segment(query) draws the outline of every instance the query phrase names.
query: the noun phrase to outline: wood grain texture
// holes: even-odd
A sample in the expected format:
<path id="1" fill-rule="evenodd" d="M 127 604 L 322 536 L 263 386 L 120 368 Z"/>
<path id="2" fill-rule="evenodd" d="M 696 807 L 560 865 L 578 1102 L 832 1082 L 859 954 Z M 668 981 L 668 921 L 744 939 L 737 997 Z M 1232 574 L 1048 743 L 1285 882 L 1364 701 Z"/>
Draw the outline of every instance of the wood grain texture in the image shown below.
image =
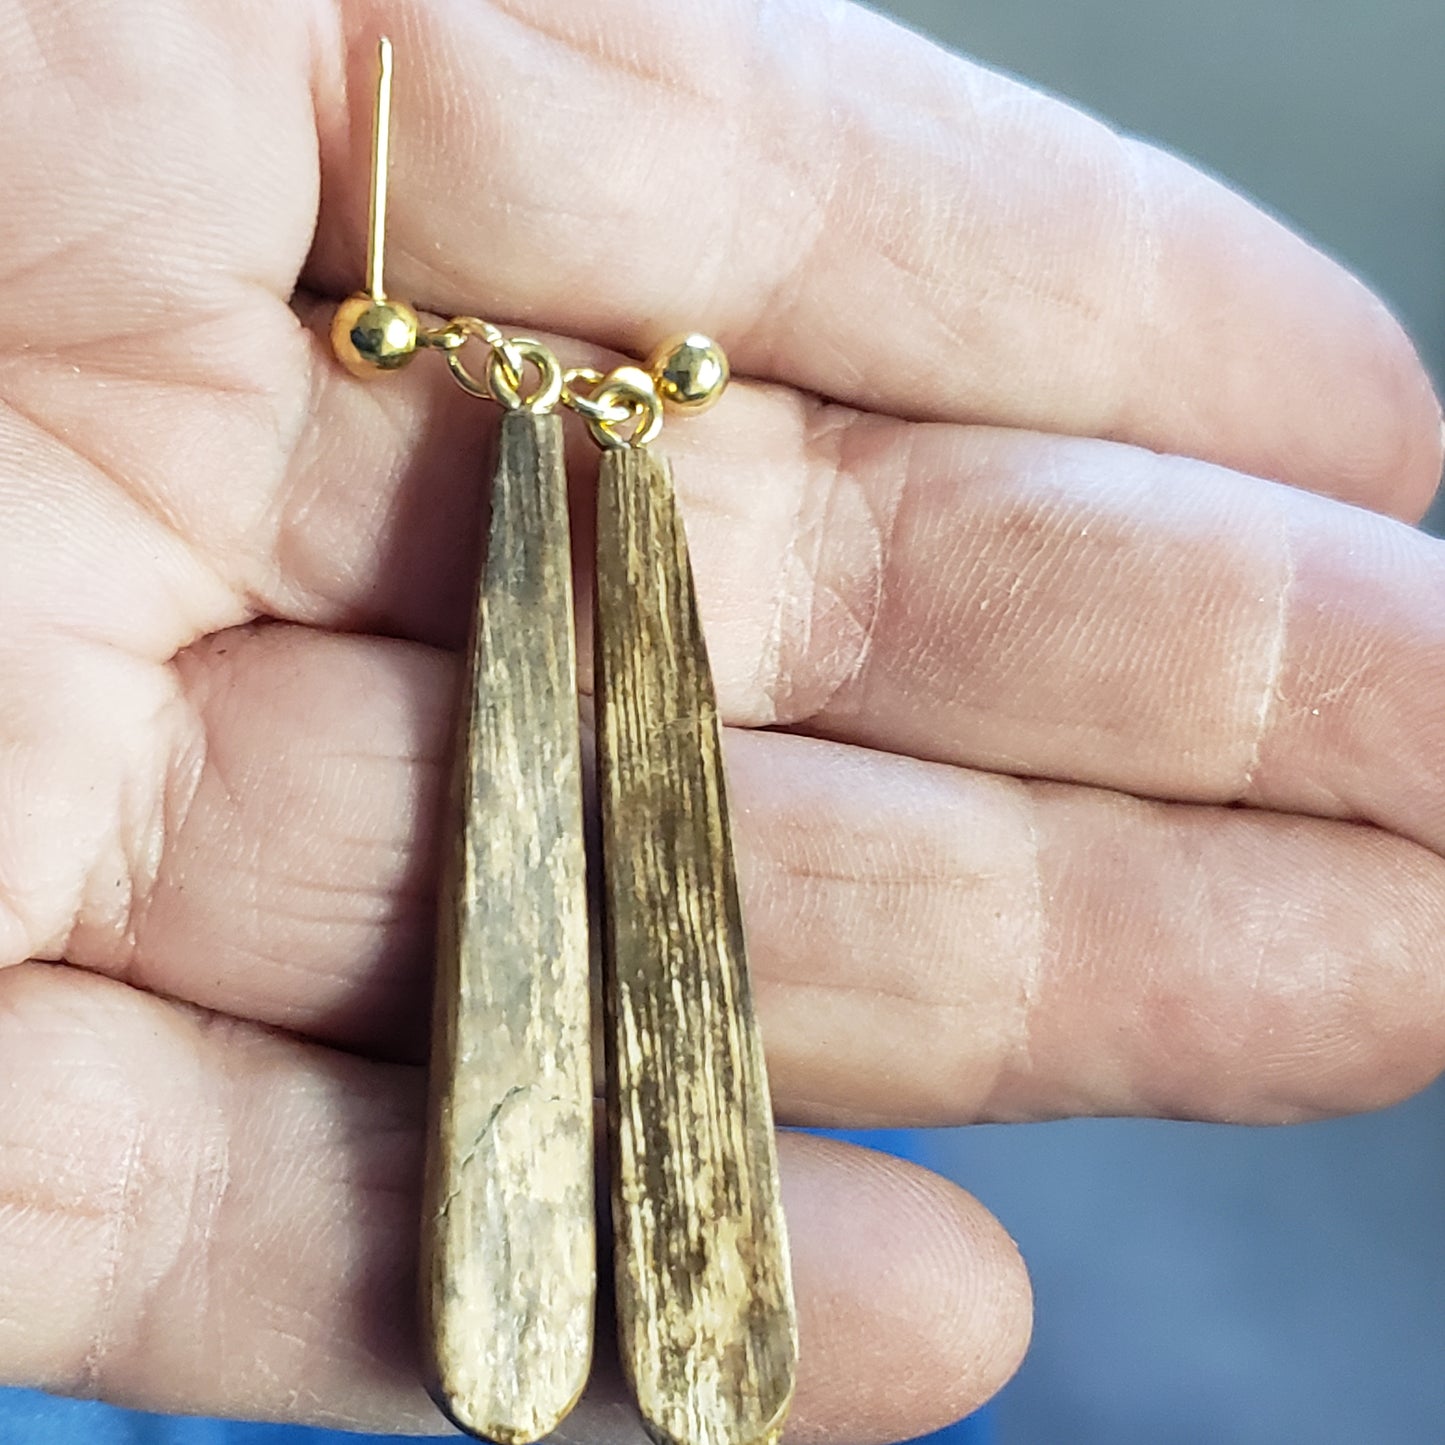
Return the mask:
<path id="1" fill-rule="evenodd" d="M 779 1436 L 795 1384 L 796 1329 L 770 1103 L 749 983 L 727 812 L 717 712 L 685 539 L 667 465 L 645 449 L 606 452 L 600 471 L 597 549 L 597 688 L 616 1293 L 621 1356 L 649 1433 L 665 1445 L 756 1445 Z"/>
<path id="2" fill-rule="evenodd" d="M 590 1370 L 596 1271 L 587 903 L 570 551 L 560 421 L 513 412 L 503 419 L 487 549 L 463 694 L 454 787 L 451 794 L 439 925 L 423 1231 L 422 1304 L 433 1394 L 461 1428 L 504 1444 L 538 1439 L 556 1426 L 579 1396 Z"/>

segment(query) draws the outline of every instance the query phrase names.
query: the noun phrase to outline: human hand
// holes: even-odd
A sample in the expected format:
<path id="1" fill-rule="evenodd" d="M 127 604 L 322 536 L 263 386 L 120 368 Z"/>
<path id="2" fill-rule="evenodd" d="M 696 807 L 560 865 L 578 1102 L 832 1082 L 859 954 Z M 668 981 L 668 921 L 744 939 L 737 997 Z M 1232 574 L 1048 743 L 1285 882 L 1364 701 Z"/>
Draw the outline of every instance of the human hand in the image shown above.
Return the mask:
<path id="1" fill-rule="evenodd" d="M 682 324 L 718 334 L 743 378 L 717 412 L 670 432 L 724 716 L 753 963 L 779 1118 L 815 1124 L 929 1124 L 1117 1111 L 1279 1121 L 1387 1103 L 1442 1066 L 1445 801 L 1440 545 L 1410 530 L 1440 475 L 1440 414 L 1408 345 L 1377 304 L 1329 262 L 1187 167 L 851 8 L 345 2 L 118 0 L 104 7 L 4 0 L 1 293 L 15 338 L 0 360 L 0 952 L 0 1367 L 6 1379 L 160 1408 L 424 1431 L 442 1425 L 417 1383 L 411 1304 L 435 808 L 493 416 L 424 364 L 373 388 L 341 373 L 324 342 L 331 303 L 360 281 L 372 46 L 384 27 L 400 44 L 391 256 L 394 290 L 444 314 L 465 310 L 634 354 Z M 1006 1237 L 973 1200 L 908 1166 L 796 1135 L 781 1145 L 803 1331 L 796 1437 L 891 1440 L 953 1419 L 1006 1379 L 1028 1336 L 1028 1283 Z M 566 1429 L 593 1440 L 626 1433 L 605 1384 Z"/>

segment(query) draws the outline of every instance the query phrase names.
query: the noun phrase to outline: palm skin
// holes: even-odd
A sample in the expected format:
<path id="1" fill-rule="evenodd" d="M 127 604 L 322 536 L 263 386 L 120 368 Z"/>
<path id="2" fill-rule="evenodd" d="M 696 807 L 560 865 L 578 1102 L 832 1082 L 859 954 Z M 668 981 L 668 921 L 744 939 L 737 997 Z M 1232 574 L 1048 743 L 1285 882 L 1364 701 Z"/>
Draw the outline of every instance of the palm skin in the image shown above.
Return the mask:
<path id="1" fill-rule="evenodd" d="M 383 24 L 399 41 L 392 289 L 443 315 L 464 310 L 555 335 L 570 359 L 640 351 L 682 325 L 719 334 L 743 379 L 712 415 L 670 430 L 724 715 L 746 910 L 777 1108 L 784 1123 L 919 1124 L 1125 1111 L 1273 1122 L 1379 1105 L 1424 1085 L 1445 1060 L 1445 721 L 1440 545 L 1411 530 L 1440 475 L 1440 412 L 1410 347 L 1380 307 L 1325 259 L 1187 167 L 853 9 L 809 5 L 291 0 L 3 1 L 0 287 L 10 342 L 0 359 L 0 1349 L 3 1378 L 153 1407 L 423 1431 L 441 1424 L 416 1382 L 411 1285 L 435 808 L 493 417 L 425 363 L 374 387 L 342 374 L 323 344 L 330 305 L 360 281 L 371 51 Z M 1012 1370 L 1028 1336 L 1028 1282 L 1006 1236 L 972 1199 L 915 1169 L 814 1139 L 785 1137 L 782 1150 L 804 1339 L 796 1439 L 890 1440 L 936 1427 L 988 1396 Z M 606 1381 L 567 1426 L 576 1439 L 631 1438 Z"/>

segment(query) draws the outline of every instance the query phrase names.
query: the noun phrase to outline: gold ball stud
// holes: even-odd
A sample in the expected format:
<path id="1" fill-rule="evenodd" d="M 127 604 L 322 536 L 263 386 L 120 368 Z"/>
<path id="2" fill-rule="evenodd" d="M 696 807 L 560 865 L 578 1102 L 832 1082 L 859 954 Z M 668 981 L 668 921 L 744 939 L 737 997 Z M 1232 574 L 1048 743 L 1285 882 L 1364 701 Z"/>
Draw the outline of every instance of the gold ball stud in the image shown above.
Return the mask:
<path id="1" fill-rule="evenodd" d="M 353 376 L 366 377 L 401 368 L 409 362 L 417 349 L 420 324 L 416 313 L 403 303 L 385 298 L 379 299 L 365 293 L 357 293 L 340 304 L 333 319 L 331 331 L 332 347 L 339 361 Z"/>
<path id="2" fill-rule="evenodd" d="M 693 413 L 705 411 L 719 400 L 729 381 L 730 371 L 728 360 L 721 346 L 705 335 L 693 333 L 668 339 L 656 348 L 647 364 L 659 396 L 669 409 Z"/>

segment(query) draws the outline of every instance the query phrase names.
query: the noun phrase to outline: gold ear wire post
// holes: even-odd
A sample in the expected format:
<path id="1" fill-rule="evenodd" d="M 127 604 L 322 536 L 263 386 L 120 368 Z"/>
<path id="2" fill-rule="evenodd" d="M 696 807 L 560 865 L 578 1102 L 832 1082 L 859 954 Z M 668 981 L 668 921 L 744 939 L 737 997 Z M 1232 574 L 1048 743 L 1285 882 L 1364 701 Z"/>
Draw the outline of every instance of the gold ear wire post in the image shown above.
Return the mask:
<path id="1" fill-rule="evenodd" d="M 339 305 L 331 330 L 332 347 L 340 363 L 355 376 L 366 377 L 400 368 L 410 361 L 419 344 L 420 321 L 412 307 L 386 297 L 384 279 L 393 65 L 393 49 L 389 38 L 382 36 L 378 42 L 376 83 L 371 134 L 371 165 L 367 245 L 366 290 L 353 295 Z"/>
<path id="2" fill-rule="evenodd" d="M 384 280 L 385 229 L 390 151 L 390 127 L 392 102 L 393 48 L 389 37 L 383 36 L 378 41 L 378 63 L 373 117 L 369 209 L 367 266 L 367 289 L 372 301 L 385 301 Z"/>

